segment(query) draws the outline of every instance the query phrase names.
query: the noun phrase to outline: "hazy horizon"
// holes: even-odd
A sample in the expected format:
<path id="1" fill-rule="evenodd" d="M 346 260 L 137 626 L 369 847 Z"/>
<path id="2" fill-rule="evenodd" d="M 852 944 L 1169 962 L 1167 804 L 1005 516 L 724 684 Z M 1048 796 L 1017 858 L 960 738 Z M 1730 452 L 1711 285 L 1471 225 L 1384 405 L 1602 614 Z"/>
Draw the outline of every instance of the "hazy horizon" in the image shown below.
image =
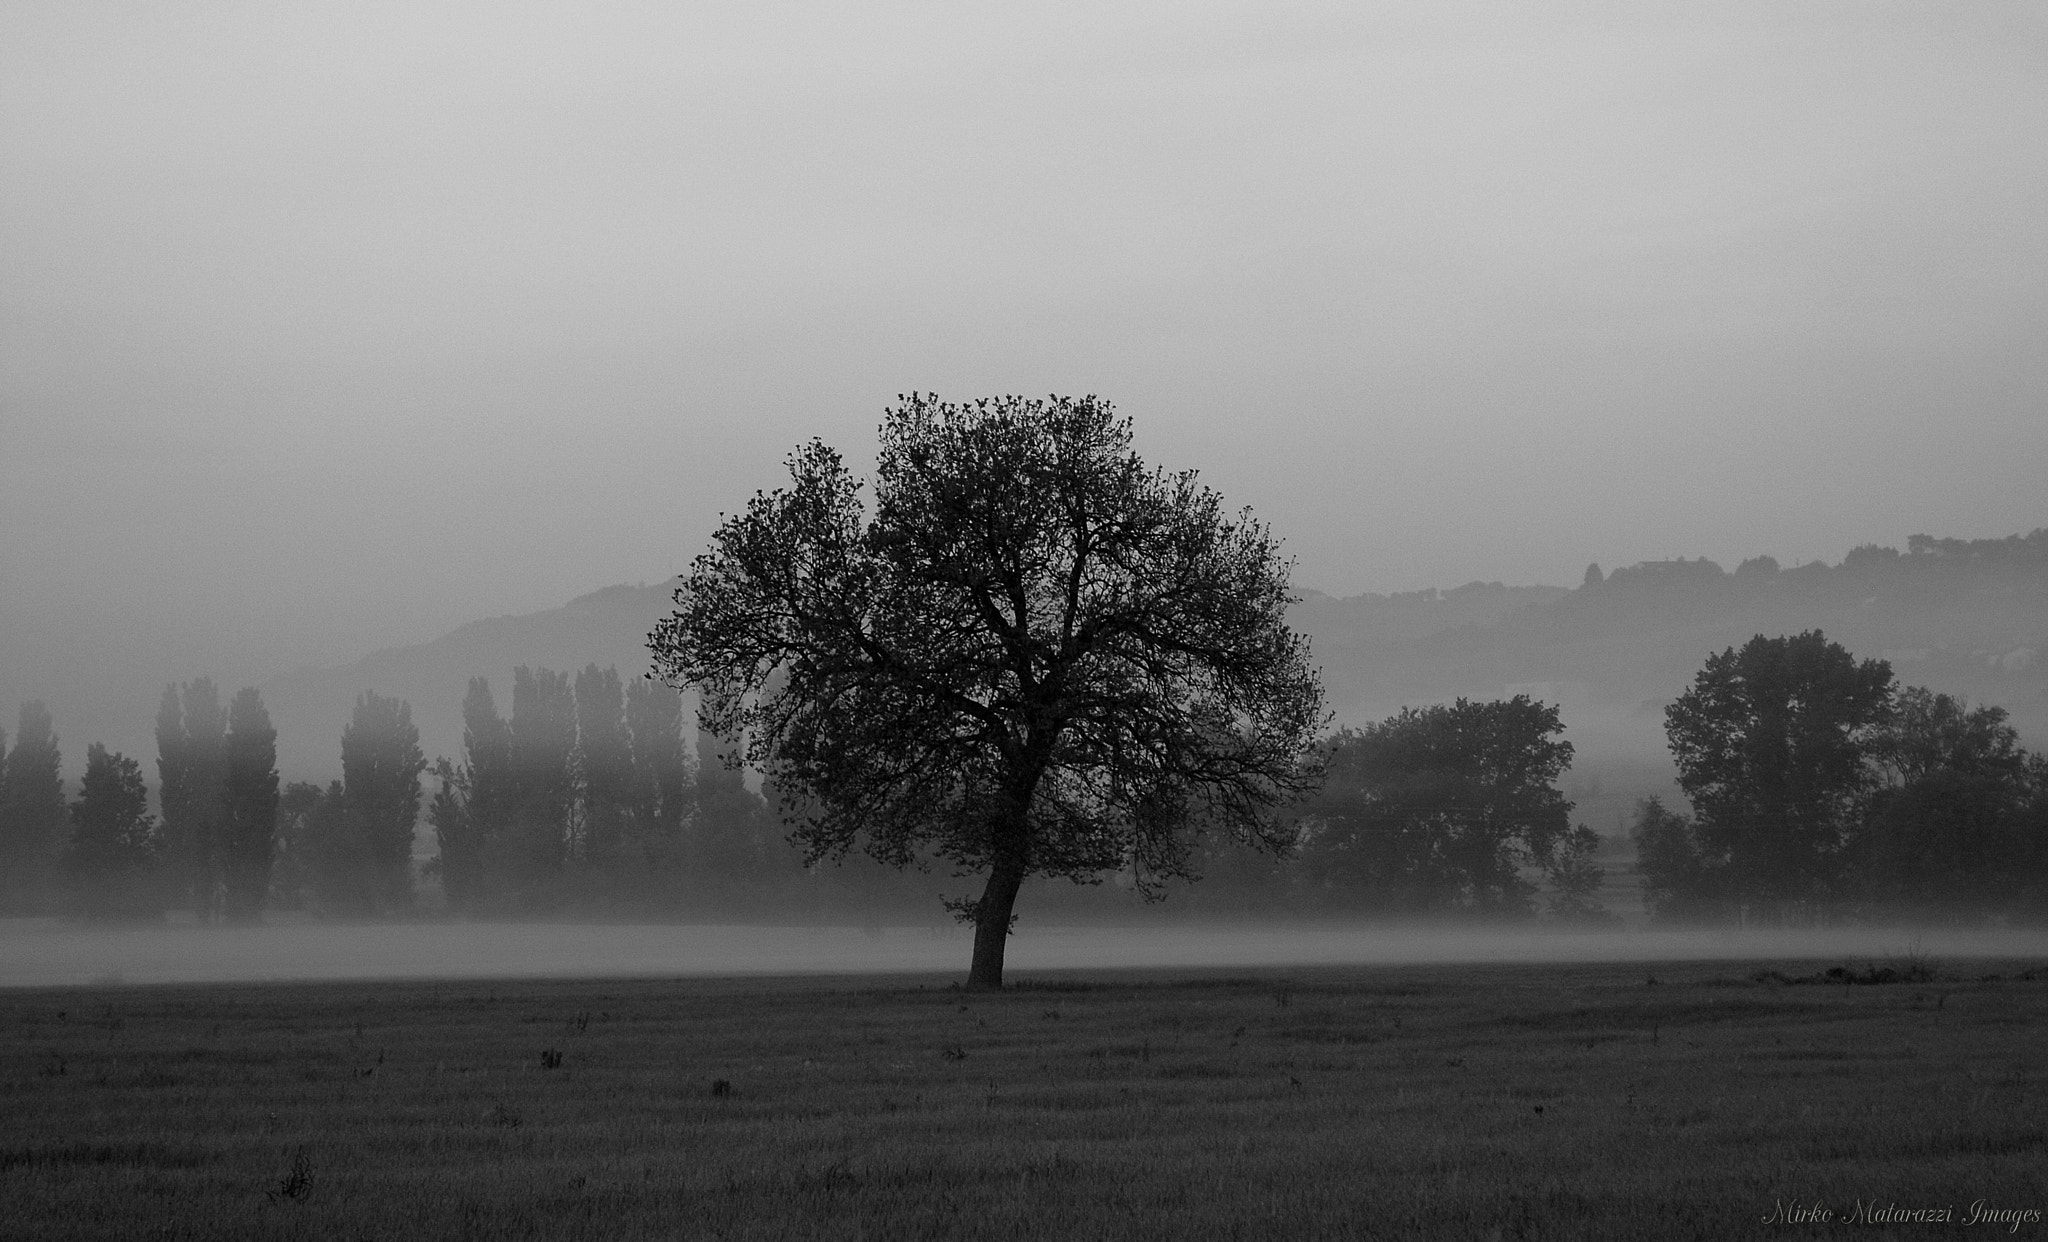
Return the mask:
<path id="1" fill-rule="evenodd" d="M 214 678 L 228 688 L 433 638 L 471 619 L 544 610 L 611 583 L 662 580 L 702 550 L 719 514 L 778 481 L 785 452 L 816 435 L 861 461 L 894 394 L 1101 393 L 1131 417 L 1148 461 L 1193 469 L 1283 537 L 1300 586 L 1339 596 L 1486 581 L 1575 585 L 1585 567 L 1674 557 L 1824 559 L 1917 533 L 1990 538 L 2048 525 L 2036 478 L 2048 452 L 2048 145 L 2048 13 L 2025 3 L 1640 6 L 1608 0 L 1504 8 L 1407 0 L 1373 5 L 1058 5 L 986 14 L 925 5 L 765 4 L 726 14 L 643 6 L 365 4 L 323 12 L 22 3 L 0 19 L 0 461 L 0 723 L 27 697 L 48 700 L 73 754 L 94 739 L 63 723 L 106 685 Z"/>
<path id="2" fill-rule="evenodd" d="M 972 929 L 948 924 L 864 928 L 703 923 L 516 922 L 296 923 L 265 927 L 81 927 L 44 919 L 0 920 L 0 988 L 407 979 L 768 976 L 922 973 L 956 976 L 972 939 Z M 1270 920 L 1122 928 L 1064 925 L 1025 914 L 1012 938 L 1007 960 L 1014 979 L 1034 971 L 1298 968 L 1526 962 L 1749 962 L 1794 960 L 1896 963 L 2048 956 L 2048 931 L 1888 927 L 1821 929 L 1651 928 L 1605 931 L 1553 928 L 1319 923 L 1305 926 Z"/>

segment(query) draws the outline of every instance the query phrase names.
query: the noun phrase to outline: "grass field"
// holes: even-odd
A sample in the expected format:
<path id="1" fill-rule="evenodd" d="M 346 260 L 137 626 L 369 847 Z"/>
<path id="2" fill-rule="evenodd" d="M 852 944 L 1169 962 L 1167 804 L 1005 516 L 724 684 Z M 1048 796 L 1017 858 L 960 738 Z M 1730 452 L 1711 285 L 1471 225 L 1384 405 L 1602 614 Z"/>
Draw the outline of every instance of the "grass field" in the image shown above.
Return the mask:
<path id="1" fill-rule="evenodd" d="M 2017 962 L 1947 962 L 1881 986 L 1830 981 L 1813 963 L 1394 967 L 1282 971 L 1047 975 L 999 995 L 962 993 L 933 978 L 427 983 L 118 988 L 0 991 L 0 1238 L 793 1238 L 1653 1238 L 2013 1236 L 2010 1220 L 1967 1222 L 1973 1211 L 2034 1212 L 2017 1236 L 2048 1232 L 2048 970 Z M 1950 1209 L 1947 1224 L 1855 1221 L 1862 1209 Z M 1767 1221 L 1779 1208 L 1830 1211 L 1827 1222 Z"/>

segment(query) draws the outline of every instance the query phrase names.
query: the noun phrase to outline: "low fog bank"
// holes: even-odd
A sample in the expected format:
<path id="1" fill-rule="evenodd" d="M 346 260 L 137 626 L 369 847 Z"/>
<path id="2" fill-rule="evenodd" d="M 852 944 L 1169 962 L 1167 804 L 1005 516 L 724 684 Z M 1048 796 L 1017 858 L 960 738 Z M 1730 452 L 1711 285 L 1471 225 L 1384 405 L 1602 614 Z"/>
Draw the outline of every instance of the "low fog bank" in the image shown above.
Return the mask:
<path id="1" fill-rule="evenodd" d="M 502 923 L 307 925 L 246 928 L 154 927 L 87 929 L 48 920 L 0 920 L 0 987 L 378 979 L 687 976 L 939 972 L 965 975 L 972 932 L 956 927 L 870 929 L 719 925 L 615 925 Z M 2017 931 L 1910 929 L 1541 931 L 1526 928 L 1402 929 L 1377 926 L 1270 927 L 1044 928 L 1019 930 L 1008 954 L 1012 980 L 1036 971 L 1084 968 L 1258 967 L 1538 962 L 1649 962 L 1694 960 L 1875 959 L 1923 954 L 1938 958 L 2048 958 L 2048 929 Z"/>

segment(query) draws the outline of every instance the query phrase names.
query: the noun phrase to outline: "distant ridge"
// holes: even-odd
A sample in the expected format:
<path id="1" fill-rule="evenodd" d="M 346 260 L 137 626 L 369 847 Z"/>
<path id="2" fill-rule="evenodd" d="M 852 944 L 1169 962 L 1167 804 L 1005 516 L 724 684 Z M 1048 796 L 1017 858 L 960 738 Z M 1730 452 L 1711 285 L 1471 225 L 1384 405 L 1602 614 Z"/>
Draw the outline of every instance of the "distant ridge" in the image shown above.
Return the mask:
<path id="1" fill-rule="evenodd" d="M 1818 628 L 1860 655 L 1888 657 L 1900 678 L 2004 706 L 2033 746 L 2048 744 L 2048 528 L 2003 539 L 1961 540 L 1914 536 L 1905 551 L 1866 544 L 1835 565 L 1818 562 L 1784 569 L 1768 557 L 1755 557 L 1731 571 L 1704 559 L 1643 562 L 1572 587 L 1471 582 L 1457 588 L 1339 598 L 1308 590 L 1292 612 L 1295 626 L 1310 637 L 1340 723 L 1365 723 L 1407 704 L 1524 692 L 1561 704 L 1585 774 L 1618 755 L 1653 768 L 1662 763 L 1661 706 L 1682 691 L 1706 656 L 1758 633 L 1780 634 Z M 338 773 L 338 739 L 356 695 L 369 689 L 409 700 L 428 755 L 460 753 L 462 699 L 470 676 L 485 675 L 507 711 L 512 669 L 521 664 L 573 670 L 594 662 L 633 677 L 648 671 L 645 637 L 671 606 L 675 582 L 605 587 L 552 610 L 469 622 L 428 643 L 380 651 L 342 667 L 296 671 L 262 685 L 278 728 L 281 765 L 287 777 L 325 778 Z"/>
<path id="2" fill-rule="evenodd" d="M 370 690 L 408 700 L 427 756 L 459 757 L 462 743 L 461 703 L 472 675 L 488 678 L 502 712 L 509 713 L 512 672 L 520 664 L 573 671 L 591 663 L 616 667 L 624 678 L 648 673 L 647 635 L 670 607 L 675 581 L 653 585 L 614 585 L 577 597 L 561 607 L 536 613 L 502 616 L 467 623 L 427 643 L 378 651 L 345 666 L 298 670 L 273 679 L 260 687 L 279 732 L 279 766 L 286 779 L 328 779 L 339 774 L 339 739 L 357 695 Z"/>

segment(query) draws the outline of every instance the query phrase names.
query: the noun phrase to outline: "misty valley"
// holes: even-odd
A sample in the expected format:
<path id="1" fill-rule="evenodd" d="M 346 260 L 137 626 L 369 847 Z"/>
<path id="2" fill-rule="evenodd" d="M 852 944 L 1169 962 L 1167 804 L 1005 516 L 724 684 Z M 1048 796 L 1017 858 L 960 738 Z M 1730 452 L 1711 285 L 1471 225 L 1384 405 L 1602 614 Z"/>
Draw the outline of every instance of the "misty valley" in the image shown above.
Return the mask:
<path id="1" fill-rule="evenodd" d="M 206 3 L 0 2 L 0 1242 L 453 1239 L 930 1242 L 2048 1238 L 2048 51 L 2043 0 L 1063 3 Z"/>
<path id="2" fill-rule="evenodd" d="M 915 398 L 894 414 L 874 518 L 823 445 L 792 456 L 790 489 L 757 496 L 678 583 L 598 592 L 553 615 L 470 626 L 427 648 L 225 693 L 205 676 L 165 686 L 153 717 L 154 766 L 96 741 L 69 782 L 50 705 L 29 701 L 0 753 L 0 1231 L 12 1236 L 913 1237 L 1762 1237 L 1819 1223 L 2032 1228 L 2047 1200 L 2048 1099 L 2037 1032 L 2048 1003 L 2048 762 L 2021 742 L 2037 728 L 2048 535 L 1859 549 L 1836 567 L 1672 560 L 1588 573 L 1576 590 L 1474 586 L 1397 597 L 1295 598 L 1264 528 L 1232 520 L 1188 477 L 1126 469 L 1127 428 L 1094 401 L 945 406 Z M 313 705 L 342 721 L 336 758 L 284 743 Z"/>
<path id="3" fill-rule="evenodd" d="M 1484 587 L 1342 601 L 1311 595 L 1289 614 L 1309 634 L 1345 726 L 1327 735 L 1328 781 L 1289 815 L 1299 841 L 1285 858 L 1224 840 L 1200 845 L 1187 882 L 1155 905 L 1134 894 L 1129 872 L 1105 871 L 1090 885 L 1033 879 L 1020 908 L 1049 925 L 1479 918 L 1555 925 L 2028 923 L 2044 898 L 2040 763 L 2019 741 L 2039 732 L 2048 689 L 2034 655 L 2048 608 L 2048 537 L 1997 541 L 1919 540 L 1904 554 L 1864 549 L 1837 566 L 1719 568 L 1685 560 L 1592 574 L 1576 591 Z M 692 921 L 925 927 L 965 884 L 942 859 L 889 867 L 859 852 L 811 860 L 786 838 L 784 801 L 773 783 L 724 764 L 720 739 L 694 729 L 687 697 L 617 666 L 515 667 L 504 706 L 484 669 L 577 651 L 628 660 L 666 602 L 668 588 L 616 588 L 555 614 L 471 626 L 427 648 L 225 696 L 205 678 L 167 688 L 156 707 L 153 763 L 89 747 L 84 772 L 66 771 L 51 707 L 27 702 L 0 749 L 0 892 L 12 916 L 242 922 L 435 917 Z M 1821 628 L 1850 664 L 1889 663 L 1888 721 L 1864 720 L 1848 775 L 1810 795 L 1835 801 L 1807 826 L 1818 842 L 1803 858 L 1739 844 L 1744 790 L 1696 785 L 1717 807 L 1719 827 L 1695 823 L 1668 746 L 1665 713 L 1712 658 L 1765 636 Z M 339 754 L 308 745 L 317 713 L 341 720 Z M 1422 706 L 1365 716 L 1397 695 Z M 333 778 L 281 781 L 284 766 Z M 297 736 L 270 726 L 270 701 Z M 1519 768 L 1488 757 L 1506 746 Z"/>

